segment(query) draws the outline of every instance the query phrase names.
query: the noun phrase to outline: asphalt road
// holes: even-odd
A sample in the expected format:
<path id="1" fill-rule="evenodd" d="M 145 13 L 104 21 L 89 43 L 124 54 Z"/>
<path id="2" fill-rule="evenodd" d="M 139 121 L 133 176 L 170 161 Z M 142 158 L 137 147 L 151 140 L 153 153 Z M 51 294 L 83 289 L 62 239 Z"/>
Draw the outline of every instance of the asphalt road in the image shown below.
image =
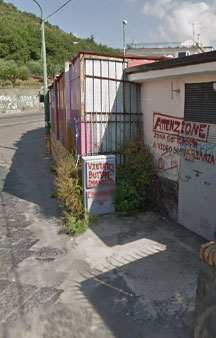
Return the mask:
<path id="1" fill-rule="evenodd" d="M 60 211 L 56 199 L 50 198 L 54 190 L 53 183 L 54 175 L 51 171 L 52 161 L 45 156 L 44 129 L 43 114 L 32 114 L 23 116 L 0 119 L 0 338 L 7 338 L 122 338 L 193 338 L 193 317 L 199 261 L 199 246 L 205 240 L 170 221 L 152 213 L 141 214 L 136 217 L 126 218 L 118 218 L 114 215 L 101 216 L 94 226 L 81 236 L 72 238 L 60 233 L 61 225 Z"/>

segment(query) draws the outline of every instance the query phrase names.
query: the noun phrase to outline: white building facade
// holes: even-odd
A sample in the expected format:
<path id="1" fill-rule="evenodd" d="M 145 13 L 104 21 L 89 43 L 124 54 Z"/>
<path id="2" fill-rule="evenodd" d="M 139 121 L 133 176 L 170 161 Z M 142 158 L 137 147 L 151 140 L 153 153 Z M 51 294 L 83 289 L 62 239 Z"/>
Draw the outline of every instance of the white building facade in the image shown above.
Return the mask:
<path id="1" fill-rule="evenodd" d="M 142 84 L 141 91 L 141 108 L 143 116 L 145 142 L 153 153 L 164 185 L 168 196 L 165 204 L 170 214 L 181 224 L 204 237 L 210 240 L 215 239 L 216 223 L 216 90 L 216 51 L 174 60 L 166 61 L 155 64 L 135 67 L 126 69 L 128 80 Z"/>

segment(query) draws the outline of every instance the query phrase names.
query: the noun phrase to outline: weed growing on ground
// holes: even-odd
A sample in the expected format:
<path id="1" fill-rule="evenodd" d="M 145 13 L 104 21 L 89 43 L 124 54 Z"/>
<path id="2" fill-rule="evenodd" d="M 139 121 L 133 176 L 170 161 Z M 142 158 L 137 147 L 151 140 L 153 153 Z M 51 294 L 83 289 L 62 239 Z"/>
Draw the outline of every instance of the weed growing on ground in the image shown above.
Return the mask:
<path id="1" fill-rule="evenodd" d="M 157 175 L 157 167 L 151 153 L 145 144 L 141 141 L 130 142 L 123 150 L 123 153 L 126 159 L 124 163 L 117 166 L 117 192 L 115 198 L 115 207 L 118 214 L 124 216 L 136 215 L 139 212 L 146 210 L 155 210 L 157 205 L 156 201 L 159 197 L 160 192 L 158 176 Z"/>
<path id="2" fill-rule="evenodd" d="M 59 161 L 58 165 L 56 166 L 56 170 L 57 176 L 55 180 L 55 185 L 57 193 L 57 197 L 61 206 L 63 210 L 63 214 L 64 226 L 67 234 L 71 235 L 75 235 L 83 233 L 95 219 L 88 215 L 88 211 L 85 211 L 83 203 L 83 195 L 82 182 L 81 167 L 76 165 L 76 161 L 75 157 L 71 153 L 67 157 Z"/>
<path id="3" fill-rule="evenodd" d="M 51 172 L 55 172 L 56 174 L 56 166 L 52 165 L 50 170 Z"/>
<path id="4" fill-rule="evenodd" d="M 63 217 L 65 221 L 65 229 L 67 234 L 72 236 L 81 234 L 85 232 L 91 224 L 95 222 L 97 219 L 97 215 L 91 216 L 89 214 L 88 210 L 85 210 L 84 216 L 82 220 L 81 218 L 80 220 L 75 217 L 70 213 L 65 210 L 63 210 Z"/>

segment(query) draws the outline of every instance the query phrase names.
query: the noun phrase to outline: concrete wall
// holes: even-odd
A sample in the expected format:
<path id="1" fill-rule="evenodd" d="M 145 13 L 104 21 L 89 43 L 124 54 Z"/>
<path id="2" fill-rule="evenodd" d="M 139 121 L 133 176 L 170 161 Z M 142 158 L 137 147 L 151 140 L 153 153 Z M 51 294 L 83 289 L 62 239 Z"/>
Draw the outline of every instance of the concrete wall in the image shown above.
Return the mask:
<path id="1" fill-rule="evenodd" d="M 216 81 L 216 75 L 207 74 L 205 75 L 194 76 L 172 77 L 145 81 L 142 85 L 141 98 L 141 106 L 143 115 L 144 127 L 144 133 L 145 141 L 149 146 L 153 152 L 158 165 L 161 177 L 170 179 L 178 182 L 179 176 L 180 155 L 179 150 L 181 143 L 185 141 L 185 139 L 196 139 L 196 135 L 186 135 L 184 129 L 182 134 L 180 133 L 165 131 L 164 127 L 157 123 L 158 118 L 169 120 L 178 123 L 184 118 L 185 83 L 194 83 Z M 214 126 L 211 126 L 212 132 L 214 135 Z M 180 136 L 180 139 L 175 138 L 174 136 Z M 171 90 L 179 90 L 179 93 Z"/>
<path id="2" fill-rule="evenodd" d="M 195 310 L 194 333 L 194 338 L 216 338 L 216 242 L 211 242 L 201 246 L 200 251 L 200 259 L 201 257 L 198 279 L 197 291 L 196 300 Z"/>
<path id="3" fill-rule="evenodd" d="M 39 89 L 0 89 L 0 115 L 7 114 L 19 113 L 21 112 L 34 110 L 43 110 L 43 103 L 41 103 L 40 104 L 38 95 L 39 93 Z"/>
<path id="4" fill-rule="evenodd" d="M 215 124 L 203 124 L 184 121 L 185 84 L 189 83 L 212 82 L 216 81 L 216 75 L 209 73 L 196 75 L 168 76 L 163 78 L 147 80 L 143 81 L 141 92 L 141 107 L 143 115 L 145 142 L 153 153 L 162 179 L 162 185 L 164 192 L 164 200 L 165 206 L 170 216 L 175 219 L 178 215 L 178 222 L 210 240 L 213 238 L 214 230 L 215 218 L 212 212 L 211 202 L 216 198 L 214 193 L 216 184 L 215 166 L 216 162 L 216 128 Z M 201 230 L 204 227 L 202 214 L 210 214 L 206 222 L 209 229 Z M 202 179 L 196 177 L 197 170 L 202 174 Z M 196 190 L 196 200 L 193 195 Z"/>
<path id="5" fill-rule="evenodd" d="M 171 144 L 167 136 L 159 126 L 156 126 L 157 117 L 165 118 L 167 116 L 171 116 L 175 118 L 183 118 L 184 110 L 184 85 L 182 81 L 179 80 L 163 79 L 145 82 L 142 86 L 141 93 L 141 107 L 143 115 L 144 129 L 144 135 L 146 144 L 148 145 L 153 152 L 160 171 L 161 177 L 170 179 L 176 181 L 178 180 L 179 156 L 176 156 L 176 153 L 169 151 Z M 171 89 L 172 81 L 173 83 L 173 88 L 180 88 L 180 94 L 174 94 L 172 100 Z"/>

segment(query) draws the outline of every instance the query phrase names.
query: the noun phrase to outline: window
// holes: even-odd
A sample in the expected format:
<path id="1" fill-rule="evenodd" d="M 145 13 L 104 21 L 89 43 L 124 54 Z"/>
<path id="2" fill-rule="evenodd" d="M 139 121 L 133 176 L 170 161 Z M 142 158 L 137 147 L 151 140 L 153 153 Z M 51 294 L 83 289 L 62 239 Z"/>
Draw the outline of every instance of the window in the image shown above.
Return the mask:
<path id="1" fill-rule="evenodd" d="M 185 84 L 185 100 L 184 119 L 187 121 L 198 122 L 211 123 L 216 124 L 216 93 L 213 89 L 213 82 L 209 82 L 205 83 L 201 83 Z"/>

